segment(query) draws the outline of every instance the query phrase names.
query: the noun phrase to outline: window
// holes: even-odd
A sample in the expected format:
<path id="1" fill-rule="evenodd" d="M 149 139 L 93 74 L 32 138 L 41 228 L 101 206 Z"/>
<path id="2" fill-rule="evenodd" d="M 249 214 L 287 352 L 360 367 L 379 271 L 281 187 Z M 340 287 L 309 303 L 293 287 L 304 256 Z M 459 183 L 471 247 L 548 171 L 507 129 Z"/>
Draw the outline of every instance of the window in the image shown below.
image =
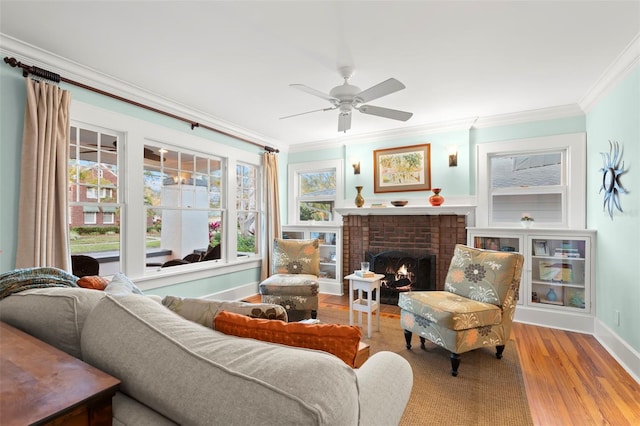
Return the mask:
<path id="1" fill-rule="evenodd" d="M 69 160 L 69 215 L 71 226 L 70 239 L 73 253 L 86 253 L 100 260 L 100 274 L 108 276 L 121 271 L 141 285 L 144 290 L 259 268 L 260 264 L 259 249 L 236 249 L 240 241 L 236 231 L 242 223 L 255 241 L 260 241 L 261 196 L 260 191 L 262 155 L 218 141 L 216 135 L 199 136 L 191 132 L 180 130 L 77 102 L 72 112 L 71 149 Z M 186 256 L 191 262 L 207 251 L 212 261 L 165 268 L 158 267 L 170 260 L 183 261 Z M 240 169 L 242 177 L 243 192 L 235 181 Z M 235 205 L 242 192 L 243 202 Z M 95 223 L 85 224 L 85 209 L 88 220 Z M 252 184 L 259 191 L 251 191 Z"/>
<path id="2" fill-rule="evenodd" d="M 290 205 L 289 217 L 293 219 L 293 223 L 314 222 L 320 222 L 335 223 L 340 221 L 335 210 L 337 200 L 343 198 L 342 191 L 343 184 L 342 179 L 342 160 L 333 161 L 291 164 L 289 168 L 290 193 L 288 198 L 293 201 Z"/>
<path id="3" fill-rule="evenodd" d="M 72 125 L 70 131 L 70 144 L 68 168 L 68 181 L 69 195 L 68 199 L 71 254 L 86 254 L 98 258 L 120 252 L 119 217 L 117 211 L 119 204 L 118 190 L 119 182 L 118 142 L 122 136 L 118 132 L 87 125 Z M 105 210 L 111 213 L 105 214 Z"/>
<path id="4" fill-rule="evenodd" d="M 105 224 L 114 224 L 115 222 L 116 209 L 113 207 L 102 207 L 102 223 Z"/>
<path id="5" fill-rule="evenodd" d="M 224 217 L 222 207 L 222 181 L 223 163 L 222 159 L 168 146 L 144 145 L 144 190 L 143 194 L 146 211 L 146 240 L 145 249 L 147 255 L 159 251 L 165 252 L 173 259 L 183 259 L 193 254 L 200 255 L 206 254 L 212 248 L 220 244 L 223 233 Z"/>
<path id="6" fill-rule="evenodd" d="M 256 234 L 256 227 L 259 226 L 258 219 L 259 215 L 258 206 L 258 169 L 254 166 L 243 164 L 238 164 L 236 168 L 236 177 L 237 181 L 236 196 L 237 226 L 236 225 L 237 237 L 237 250 L 238 256 L 244 256 L 257 253 Z"/>
<path id="7" fill-rule="evenodd" d="M 573 134 L 519 141 L 479 144 L 479 155 L 478 226 L 516 226 L 523 213 L 527 213 L 535 219 L 536 226 L 553 227 L 576 227 L 581 228 L 585 227 L 584 206 L 586 181 L 584 169 L 586 150 L 583 134 Z"/>

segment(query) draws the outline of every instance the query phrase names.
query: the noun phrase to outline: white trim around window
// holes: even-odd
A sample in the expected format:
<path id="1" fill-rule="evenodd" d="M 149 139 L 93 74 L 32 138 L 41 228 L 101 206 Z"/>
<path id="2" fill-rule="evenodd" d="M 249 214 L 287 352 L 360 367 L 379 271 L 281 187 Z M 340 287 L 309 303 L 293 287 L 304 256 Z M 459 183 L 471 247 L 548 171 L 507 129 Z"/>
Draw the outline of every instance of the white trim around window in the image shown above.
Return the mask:
<path id="1" fill-rule="evenodd" d="M 556 228 L 585 229 L 586 222 L 586 133 L 575 133 L 561 135 L 479 144 L 477 148 L 478 152 L 478 175 L 477 182 L 478 206 L 476 212 L 476 227 L 498 227 L 519 226 L 518 220 L 511 223 L 497 223 L 492 220 L 492 211 L 491 166 L 491 158 L 500 155 L 518 155 L 535 154 L 549 152 L 561 152 L 564 158 L 563 188 L 546 191 L 543 187 L 527 189 L 520 192 L 524 193 L 551 196 L 554 191 L 560 194 L 562 199 L 561 211 L 562 219 L 555 223 L 540 223 L 541 227 Z"/>
<path id="2" fill-rule="evenodd" d="M 332 160 L 297 163 L 289 164 L 288 169 L 288 224 L 292 225 L 309 224 L 336 225 L 341 226 L 342 222 L 342 216 L 336 211 L 336 207 L 344 200 L 344 185 L 343 160 L 342 159 Z M 336 190 L 335 196 L 321 201 L 333 201 L 333 210 L 332 221 L 314 222 L 310 222 L 300 221 L 298 216 L 299 196 L 299 174 L 304 173 L 321 172 L 324 171 L 335 171 Z"/>
<path id="3" fill-rule="evenodd" d="M 189 265 L 194 267 L 176 269 L 172 272 L 170 267 L 153 275 L 145 274 L 145 247 L 146 209 L 143 203 L 144 195 L 143 171 L 144 167 L 143 154 L 144 145 L 152 141 L 174 145 L 178 145 L 185 150 L 213 155 L 224 156 L 228 161 L 228 172 L 234 175 L 226 177 L 228 182 L 235 182 L 235 165 L 238 160 L 256 166 L 262 174 L 262 155 L 236 148 L 236 147 L 150 122 L 78 101 L 74 101 L 71 106 L 71 119 L 75 122 L 112 129 L 123 134 L 122 143 L 117 146 L 122 152 L 121 172 L 120 177 L 124 190 L 121 214 L 122 251 L 121 270 L 145 290 L 226 274 L 235 271 L 260 267 L 260 255 L 239 258 L 235 259 L 235 248 L 227 247 L 227 263 L 212 266 L 211 262 Z M 230 199 L 235 201 L 235 185 L 228 185 L 232 190 Z M 235 219 L 229 222 L 235 225 Z"/>

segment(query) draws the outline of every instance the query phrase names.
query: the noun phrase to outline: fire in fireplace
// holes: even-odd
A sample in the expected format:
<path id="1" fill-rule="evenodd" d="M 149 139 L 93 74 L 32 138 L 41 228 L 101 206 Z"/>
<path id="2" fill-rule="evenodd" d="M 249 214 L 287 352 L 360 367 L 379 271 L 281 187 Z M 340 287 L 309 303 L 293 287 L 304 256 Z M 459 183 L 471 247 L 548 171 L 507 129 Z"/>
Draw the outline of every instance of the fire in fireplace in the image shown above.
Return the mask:
<path id="1" fill-rule="evenodd" d="M 397 251 L 384 251 L 379 253 L 365 252 L 365 259 L 370 262 L 370 270 L 378 274 L 383 274 L 386 276 L 381 279 L 380 303 L 387 304 L 397 304 L 400 292 L 434 290 L 436 289 L 436 256 L 431 254 L 415 256 L 405 252 Z"/>

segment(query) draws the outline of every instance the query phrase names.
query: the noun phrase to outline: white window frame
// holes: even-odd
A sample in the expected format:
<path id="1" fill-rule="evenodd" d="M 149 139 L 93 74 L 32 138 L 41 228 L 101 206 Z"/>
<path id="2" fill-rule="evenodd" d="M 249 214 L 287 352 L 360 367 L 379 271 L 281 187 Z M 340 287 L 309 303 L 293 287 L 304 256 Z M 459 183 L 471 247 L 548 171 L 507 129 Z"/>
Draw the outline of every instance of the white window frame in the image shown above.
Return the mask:
<path id="1" fill-rule="evenodd" d="M 586 133 L 580 133 L 569 134 L 480 144 L 477 147 L 478 157 L 478 177 L 477 181 L 478 207 L 476 211 L 476 227 L 502 227 L 519 226 L 518 222 L 504 222 L 496 223 L 492 221 L 491 158 L 500 155 L 518 155 L 535 154 L 549 152 L 562 152 L 565 159 L 565 171 L 566 181 L 562 196 L 562 221 L 558 223 L 552 223 L 540 224 L 541 227 L 554 228 L 585 229 L 586 219 Z M 522 191 L 522 193 L 537 194 L 558 193 L 557 188 L 551 191 L 545 191 L 545 187 L 532 187 Z"/>
<path id="2" fill-rule="evenodd" d="M 238 213 L 241 212 L 254 214 L 254 229 L 259 231 L 262 221 L 262 209 L 264 204 L 261 200 L 263 178 L 262 173 L 263 168 L 254 164 L 238 161 L 235 168 L 236 176 L 236 189 L 234 202 L 236 206 L 235 211 L 236 221 L 228 226 L 230 226 L 229 231 L 233 230 L 234 236 L 238 222 Z M 241 185 L 237 184 L 237 168 L 243 166 L 254 167 L 256 171 L 256 178 L 254 190 L 255 196 L 255 205 L 253 209 L 240 209 L 237 207 L 239 194 L 240 196 Z M 256 253 L 252 254 L 245 252 L 240 253 L 243 256 L 254 256 L 260 253 L 263 235 L 260 231 L 254 234 L 254 245 Z M 236 251 L 236 256 L 238 255 Z"/>
<path id="3" fill-rule="evenodd" d="M 167 268 L 154 274 L 145 274 L 146 260 L 145 252 L 146 220 L 146 210 L 143 200 L 143 148 L 146 143 L 177 144 L 186 150 L 206 153 L 227 159 L 226 182 L 234 182 L 236 170 L 235 165 L 238 160 L 258 167 L 261 183 L 263 171 L 261 152 L 251 152 L 226 143 L 229 138 L 221 137 L 217 139 L 205 138 L 196 134 L 178 130 L 78 101 L 71 103 L 71 125 L 82 127 L 89 126 L 98 126 L 120 132 L 123 136 L 118 143 L 118 150 L 122 160 L 119 164 L 119 187 L 124 188 L 123 197 L 119 204 L 120 210 L 121 244 L 120 258 L 121 271 L 134 281 L 143 291 L 257 268 L 261 266 L 261 253 L 251 256 L 236 257 L 236 238 L 226 235 L 225 240 L 228 246 L 225 250 L 228 258 L 226 263 L 203 262 L 202 265 L 194 264 L 192 268 Z M 236 224 L 235 207 L 227 206 L 227 222 Z M 235 185 L 227 185 L 226 200 L 235 200 Z M 259 201 L 262 209 L 263 199 Z"/>
<path id="4" fill-rule="evenodd" d="M 97 224 L 97 213 L 95 212 L 83 212 L 83 224 L 88 225 L 93 225 Z"/>
<path id="5" fill-rule="evenodd" d="M 116 224 L 115 223 L 115 213 L 113 212 L 102 212 L 103 224 L 108 225 Z"/>
<path id="6" fill-rule="evenodd" d="M 288 168 L 289 193 L 288 194 L 288 219 L 289 224 L 296 224 L 300 225 L 309 224 L 336 225 L 340 226 L 342 223 L 342 216 L 335 210 L 341 205 L 339 204 L 344 198 L 344 187 L 343 160 L 328 160 L 322 161 L 289 164 Z M 299 190 L 300 174 L 326 171 L 335 170 L 336 188 L 335 197 L 323 197 L 321 201 L 334 201 L 333 221 L 301 221 L 298 214 L 300 201 Z"/>

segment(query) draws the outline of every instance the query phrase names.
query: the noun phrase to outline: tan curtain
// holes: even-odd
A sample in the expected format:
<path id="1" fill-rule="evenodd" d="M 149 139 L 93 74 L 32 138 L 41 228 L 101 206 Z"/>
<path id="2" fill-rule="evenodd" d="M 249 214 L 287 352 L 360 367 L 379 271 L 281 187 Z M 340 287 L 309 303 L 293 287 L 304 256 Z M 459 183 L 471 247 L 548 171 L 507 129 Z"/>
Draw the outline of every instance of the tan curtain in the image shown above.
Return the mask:
<path id="1" fill-rule="evenodd" d="M 265 152 L 263 156 L 263 161 L 265 172 L 265 196 L 266 200 L 265 211 L 265 229 L 263 251 L 264 255 L 262 259 L 261 280 L 266 279 L 271 273 L 273 242 L 274 238 L 279 238 L 281 234 L 279 200 L 278 165 L 277 154 L 273 153 Z"/>
<path id="2" fill-rule="evenodd" d="M 16 268 L 49 266 L 70 271 L 67 204 L 67 169 L 70 125 L 69 112 L 71 94 L 55 85 L 26 78 L 26 88 L 27 96 L 24 119 L 21 171 L 18 238 L 16 260 Z"/>

